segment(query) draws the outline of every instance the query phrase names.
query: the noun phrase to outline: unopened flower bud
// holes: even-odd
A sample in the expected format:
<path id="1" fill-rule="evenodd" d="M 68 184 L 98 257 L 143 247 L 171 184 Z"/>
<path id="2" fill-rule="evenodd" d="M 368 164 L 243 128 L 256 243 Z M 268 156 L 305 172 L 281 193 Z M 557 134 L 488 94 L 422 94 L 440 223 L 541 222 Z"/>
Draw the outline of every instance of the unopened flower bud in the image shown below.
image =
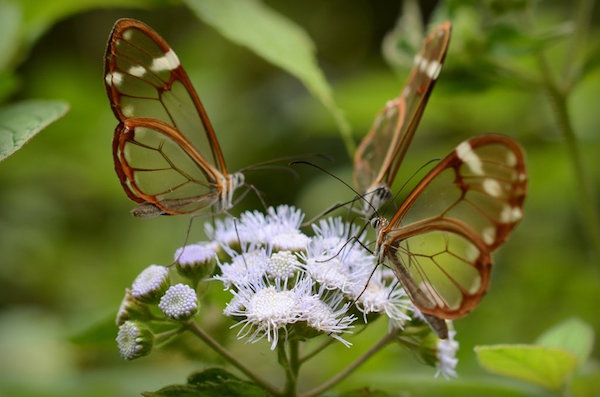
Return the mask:
<path id="1" fill-rule="evenodd" d="M 119 326 L 126 322 L 128 320 L 145 320 L 151 317 L 151 314 L 147 306 L 142 302 L 134 298 L 131 293 L 131 290 L 127 288 L 124 296 L 117 313 L 116 320 L 116 325 Z"/>
<path id="2" fill-rule="evenodd" d="M 119 328 L 118 334 L 116 339 L 121 357 L 126 360 L 132 360 L 149 354 L 152 349 L 154 337 L 151 331 L 142 323 L 130 321 L 125 321 Z"/>
<path id="3" fill-rule="evenodd" d="M 215 243 L 204 243 L 200 244 L 192 244 L 179 248 L 175 253 L 176 266 L 179 273 L 185 277 L 194 280 L 200 280 L 212 276 L 216 265 L 216 250 L 219 246 Z"/>
<path id="4" fill-rule="evenodd" d="M 167 267 L 156 265 L 150 265 L 139 274 L 133 283 L 131 291 L 133 297 L 141 301 L 148 303 L 157 303 L 168 288 L 170 284 L 168 271 Z"/>
<path id="5" fill-rule="evenodd" d="M 195 291 L 187 285 L 183 284 L 176 284 L 168 289 L 160 301 L 159 308 L 164 312 L 166 316 L 174 320 L 183 321 L 190 319 L 194 315 L 196 314 L 198 307 L 197 297 Z"/>

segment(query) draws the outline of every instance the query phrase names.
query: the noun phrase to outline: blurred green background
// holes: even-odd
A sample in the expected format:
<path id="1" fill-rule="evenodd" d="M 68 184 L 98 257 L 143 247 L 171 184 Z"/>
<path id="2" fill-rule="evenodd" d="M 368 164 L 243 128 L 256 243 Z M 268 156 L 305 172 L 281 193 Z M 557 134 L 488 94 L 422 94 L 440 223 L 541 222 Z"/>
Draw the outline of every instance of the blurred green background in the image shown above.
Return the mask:
<path id="1" fill-rule="evenodd" d="M 111 141 L 115 122 L 103 85 L 103 56 L 107 38 L 114 21 L 122 16 L 141 19 L 159 32 L 177 52 L 210 115 L 231 171 L 259 162 L 300 153 L 326 153 L 335 160 L 319 164 L 351 183 L 351 162 L 333 117 L 296 78 L 220 35 L 177 1 L 100 2 L 87 0 L 46 2 L 28 1 L 0 2 L 4 20 L 17 21 L 17 36 L 1 38 L 13 56 L 0 75 L 4 104 L 28 98 L 61 99 L 70 103 L 71 111 L 0 165 L 0 395 L 47 396 L 128 396 L 184 380 L 188 373 L 220 361 L 195 339 L 182 339 L 186 354 L 168 347 L 136 362 L 122 362 L 114 342 L 113 318 L 126 288 L 143 268 L 151 263 L 170 264 L 174 250 L 184 242 L 188 217 L 133 218 L 128 212 L 133 206 L 122 190 L 112 166 Z M 575 315 L 600 330 L 600 261 L 585 223 L 574 167 L 547 92 L 524 85 L 509 74 L 500 74 L 476 56 L 492 55 L 539 79 L 540 67 L 530 59 L 532 44 L 524 38 L 501 30 L 487 30 L 494 18 L 514 18 L 528 1 L 420 3 L 424 19 L 450 17 L 455 26 L 447 60 L 397 182 L 404 180 L 428 160 L 444 156 L 462 140 L 487 131 L 516 137 L 526 150 L 530 181 L 523 222 L 496 255 L 491 286 L 481 305 L 471 315 L 455 322 L 460 342 L 458 380 L 433 381 L 434 369 L 418 364 L 419 358 L 397 346 L 389 347 L 340 385 L 339 390 L 368 386 L 396 391 L 409 390 L 415 395 L 482 395 L 480 381 L 492 377 L 478 366 L 472 347 L 479 344 L 531 342 L 548 327 Z M 411 65 L 403 63 L 401 50 L 386 47 L 402 9 L 402 1 L 309 1 L 300 2 L 266 1 L 267 5 L 305 29 L 315 43 L 319 63 L 332 87 L 335 99 L 349 121 L 356 141 L 366 134 L 376 113 L 401 90 Z M 585 66 L 567 101 L 581 152 L 580 158 L 593 194 L 593 206 L 600 207 L 600 138 L 598 53 L 600 12 L 596 6 L 590 14 L 591 27 L 576 59 Z M 298 179 L 276 170 L 247 173 L 247 179 L 265 193 L 268 204 L 296 204 L 311 217 L 338 200 L 352 198 L 352 193 L 340 183 L 312 169 L 300 168 Z M 516 31 L 539 32 L 552 69 L 560 72 L 570 49 L 572 25 L 566 24 L 577 11 L 571 2 L 551 1 L 540 4 L 532 20 L 515 18 Z M 227 295 L 218 295 L 204 313 L 206 326 L 248 362 L 259 361 L 276 384 L 281 376 L 266 342 L 251 346 L 235 341 L 235 334 L 219 316 Z M 386 330 L 383 321 L 351 340 L 355 347 L 334 346 L 320 358 L 318 369 L 307 365 L 300 384 L 314 386 L 342 368 Z M 250 195 L 234 212 L 260 207 L 258 201 Z M 195 222 L 191 240 L 202 239 L 202 221 Z M 524 384 L 512 386 L 524 394 L 544 394 Z M 124 4 L 136 8 L 110 8 L 107 3 Z M 493 377 L 500 391 L 508 381 Z M 517 11 L 502 9 L 501 4 L 514 6 Z M 84 337 L 90 328 L 96 327 L 92 337 Z"/>

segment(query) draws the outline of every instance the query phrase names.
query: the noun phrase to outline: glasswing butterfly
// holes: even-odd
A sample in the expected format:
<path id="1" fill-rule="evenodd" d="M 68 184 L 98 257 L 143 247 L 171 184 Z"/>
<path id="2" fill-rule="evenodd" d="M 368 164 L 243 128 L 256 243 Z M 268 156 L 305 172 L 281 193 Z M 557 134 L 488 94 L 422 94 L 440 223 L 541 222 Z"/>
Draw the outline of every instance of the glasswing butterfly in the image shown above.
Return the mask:
<path id="1" fill-rule="evenodd" d="M 509 137 L 489 134 L 477 136 L 460 144 L 428 173 L 409 194 L 389 221 L 381 216 L 372 217 L 371 224 L 377 232 L 376 255 L 379 263 L 388 262 L 414 304 L 441 339 L 447 337 L 448 330 L 444 319 L 462 318 L 478 304 L 488 287 L 492 262 L 491 255 L 508 237 L 521 218 L 527 185 L 527 176 L 523 152 L 519 145 Z M 446 21 L 428 36 L 421 51 L 416 55 L 409 81 L 399 97 L 389 103 L 377 117 L 373 127 L 357 149 L 354 167 L 355 182 L 360 191 L 365 193 L 364 214 L 373 214 L 392 197 L 390 188 L 423 113 L 425 105 L 441 69 L 450 38 L 451 24 Z"/>
<path id="2" fill-rule="evenodd" d="M 164 214 L 172 215 L 193 213 L 215 206 L 218 212 L 232 208 L 234 191 L 245 184 L 243 173 L 229 174 L 214 130 L 203 106 L 176 54 L 162 37 L 146 24 L 133 19 L 120 19 L 115 24 L 109 38 L 105 56 L 105 84 L 112 110 L 119 122 L 115 130 L 112 144 L 115 170 L 128 197 L 139 204 L 133 211 L 134 215 L 143 217 Z"/>
<path id="3" fill-rule="evenodd" d="M 408 80 L 399 97 L 389 101 L 375 119 L 370 131 L 363 139 L 355 152 L 354 163 L 354 183 L 358 191 L 365 199 L 363 208 L 360 212 L 368 218 L 386 202 L 392 198 L 391 187 L 413 137 L 425 108 L 428 99 L 441 70 L 446 54 L 449 42 L 451 30 L 451 22 L 445 22 L 435 29 L 425 40 L 422 48 L 414 59 L 414 65 Z"/>

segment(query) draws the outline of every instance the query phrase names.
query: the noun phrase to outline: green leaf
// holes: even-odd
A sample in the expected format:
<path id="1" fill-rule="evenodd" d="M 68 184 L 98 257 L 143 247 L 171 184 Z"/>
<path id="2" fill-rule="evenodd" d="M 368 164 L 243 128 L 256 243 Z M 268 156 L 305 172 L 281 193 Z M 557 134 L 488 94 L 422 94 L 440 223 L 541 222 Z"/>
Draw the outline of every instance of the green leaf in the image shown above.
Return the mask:
<path id="1" fill-rule="evenodd" d="M 335 104 L 331 89 L 317 63 L 314 44 L 308 35 L 300 26 L 256 0 L 247 0 L 243 1 L 233 0 L 184 0 L 202 21 L 210 25 L 228 39 L 251 50 L 266 60 L 283 69 L 299 79 L 315 97 L 319 99 L 334 117 L 350 155 L 354 150 L 354 142 L 351 137 L 349 125 L 340 108 Z"/>
<path id="2" fill-rule="evenodd" d="M 86 347 L 104 345 L 111 345 L 115 346 L 115 338 L 119 329 L 115 324 L 116 313 L 112 313 L 75 333 L 69 338 L 70 342 L 74 343 L 75 345 L 86 346 Z"/>
<path id="3" fill-rule="evenodd" d="M 10 105 L 0 110 L 0 161 L 11 155 L 20 148 L 35 135 L 47 126 L 61 117 L 66 113 L 69 107 L 67 103 L 61 101 L 39 100 L 30 100 Z"/>
<path id="4" fill-rule="evenodd" d="M 571 353 L 562 349 L 531 345 L 496 345 L 492 346 L 478 346 L 474 348 L 481 365 L 490 372 L 534 383 L 548 389 L 555 390 L 561 387 L 574 369 L 577 362 L 576 357 Z"/>
<path id="5" fill-rule="evenodd" d="M 187 385 L 173 385 L 167 386 L 155 392 L 145 392 L 141 394 L 146 397 L 162 397 L 179 396 L 190 397 L 194 396 L 199 397 L 218 397 L 222 396 L 235 397 L 263 397 L 267 395 L 261 388 L 250 382 L 244 381 L 231 374 L 223 369 L 217 368 L 211 368 L 203 371 L 189 375 Z"/>
<path id="6" fill-rule="evenodd" d="M 537 339 L 536 344 L 543 346 L 562 349 L 570 352 L 575 355 L 578 361 L 578 365 L 584 364 L 587 360 L 592 352 L 594 341 L 594 330 L 590 325 L 577 318 L 571 318 L 549 329 L 545 332 Z"/>

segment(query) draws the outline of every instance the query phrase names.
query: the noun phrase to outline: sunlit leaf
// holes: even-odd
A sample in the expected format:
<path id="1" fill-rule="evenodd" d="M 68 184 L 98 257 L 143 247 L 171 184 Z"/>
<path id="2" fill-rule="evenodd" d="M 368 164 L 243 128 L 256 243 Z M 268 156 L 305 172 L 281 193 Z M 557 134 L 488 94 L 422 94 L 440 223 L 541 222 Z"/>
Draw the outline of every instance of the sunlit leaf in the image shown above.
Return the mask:
<path id="1" fill-rule="evenodd" d="M 47 126 L 61 117 L 67 112 L 69 105 L 61 101 L 30 100 L 8 106 L 0 110 L 0 161 L 6 158 L 19 149 L 28 141 Z"/>
<path id="2" fill-rule="evenodd" d="M 578 365 L 585 363 L 590 355 L 594 344 L 594 331 L 591 326 L 579 319 L 575 318 L 571 318 L 549 329 L 545 332 L 537 339 L 536 344 L 553 348 L 560 348 L 574 354 L 578 361 Z"/>
<path id="3" fill-rule="evenodd" d="M 490 372 L 534 383 L 548 389 L 556 390 L 562 386 L 575 367 L 577 362 L 576 357 L 571 353 L 561 349 L 530 345 L 495 345 L 493 346 L 476 346 L 475 350 L 480 364 Z"/>
<path id="4" fill-rule="evenodd" d="M 210 368 L 198 373 L 194 373 L 188 377 L 188 381 L 186 385 L 171 385 L 154 392 L 145 392 L 141 394 L 146 397 L 171 397 L 191 396 L 204 397 L 218 397 L 222 396 L 235 397 L 262 397 L 267 394 L 262 389 L 250 382 L 244 381 L 236 377 L 223 369 L 217 368 Z"/>
<path id="5" fill-rule="evenodd" d="M 331 89 L 317 63 L 314 44 L 306 32 L 290 20 L 256 0 L 237 1 L 233 0 L 185 0 L 189 7 L 195 11 L 199 18 L 213 27 L 228 39 L 251 50 L 268 61 L 280 67 L 301 80 L 311 93 L 321 101 L 334 117 L 345 141 L 348 150 L 353 154 L 354 144 L 351 138 L 349 125 L 341 110 L 334 102 Z"/>

